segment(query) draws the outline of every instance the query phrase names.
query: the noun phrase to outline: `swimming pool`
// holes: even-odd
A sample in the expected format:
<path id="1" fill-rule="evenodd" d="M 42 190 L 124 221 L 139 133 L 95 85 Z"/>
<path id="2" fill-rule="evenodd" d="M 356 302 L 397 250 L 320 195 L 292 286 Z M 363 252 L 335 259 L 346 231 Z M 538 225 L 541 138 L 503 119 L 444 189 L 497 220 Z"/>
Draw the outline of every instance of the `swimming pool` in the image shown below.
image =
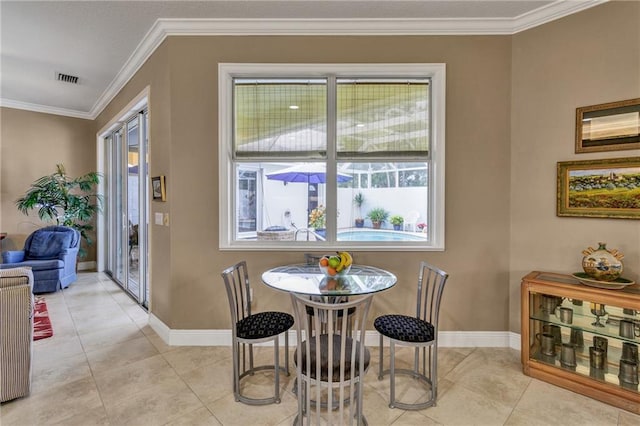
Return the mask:
<path id="1" fill-rule="evenodd" d="M 426 234 L 419 235 L 408 233 L 383 230 L 378 231 L 370 230 L 351 230 L 347 231 L 339 231 L 337 237 L 337 241 L 426 241 Z"/>

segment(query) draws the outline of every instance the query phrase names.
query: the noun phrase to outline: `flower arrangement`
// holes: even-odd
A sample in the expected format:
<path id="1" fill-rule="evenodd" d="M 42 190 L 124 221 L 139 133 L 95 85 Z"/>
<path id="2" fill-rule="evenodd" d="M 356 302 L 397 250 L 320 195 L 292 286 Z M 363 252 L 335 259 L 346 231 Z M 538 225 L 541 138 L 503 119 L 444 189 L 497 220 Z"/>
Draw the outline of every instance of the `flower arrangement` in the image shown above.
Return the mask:
<path id="1" fill-rule="evenodd" d="M 319 205 L 317 208 L 313 209 L 309 215 L 309 227 L 316 229 L 324 229 L 326 226 L 326 210 L 323 205 Z"/>
<path id="2" fill-rule="evenodd" d="M 415 226 L 421 231 L 422 231 L 426 229 L 427 225 L 426 223 L 419 223 Z"/>

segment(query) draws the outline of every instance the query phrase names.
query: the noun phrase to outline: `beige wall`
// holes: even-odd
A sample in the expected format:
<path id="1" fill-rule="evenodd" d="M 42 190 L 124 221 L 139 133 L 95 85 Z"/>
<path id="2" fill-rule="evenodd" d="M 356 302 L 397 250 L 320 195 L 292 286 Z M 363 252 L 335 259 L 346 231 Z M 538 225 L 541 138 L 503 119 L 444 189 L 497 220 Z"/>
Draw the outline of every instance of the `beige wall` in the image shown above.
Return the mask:
<path id="1" fill-rule="evenodd" d="M 584 154 L 574 154 L 575 112 L 577 107 L 640 97 L 640 2 L 616 2 L 600 6 L 513 36 L 513 68 L 511 159 L 511 202 L 510 331 L 520 331 L 519 307 L 520 278 L 530 270 L 573 272 L 581 270 L 582 250 L 603 240 L 611 248 L 618 248 L 624 253 L 625 277 L 638 280 L 640 276 L 640 222 L 632 220 L 556 217 L 556 162 L 563 161 L 635 156 L 640 155 L 640 150 Z"/>
<path id="2" fill-rule="evenodd" d="M 394 310 L 408 312 L 414 309 L 415 287 L 418 260 L 426 259 L 451 272 L 452 277 L 444 301 L 442 321 L 444 330 L 505 330 L 508 317 L 508 266 L 509 222 L 509 168 L 510 36 L 485 37 L 172 37 L 150 59 L 160 67 L 145 66 L 98 121 L 104 124 L 146 85 L 150 85 L 152 173 L 167 174 L 168 203 L 152 203 L 152 213 L 160 209 L 171 212 L 170 240 L 156 238 L 156 233 L 167 233 L 166 227 L 153 226 L 151 311 L 173 329 L 221 329 L 230 327 L 228 309 L 219 273 L 223 268 L 240 259 L 248 259 L 255 291 L 257 309 L 291 309 L 288 296 L 266 288 L 260 282 L 260 272 L 275 265 L 302 260 L 300 252 L 222 252 L 218 250 L 217 64 L 221 62 L 374 62 L 443 62 L 447 64 L 447 228 L 446 251 L 438 253 L 355 253 L 358 262 L 375 264 L 393 270 L 401 280 L 394 289 L 376 297 L 372 316 Z M 168 107 L 168 123 L 157 118 L 155 110 Z M 157 76 L 167 74 L 161 63 L 167 59 L 169 82 Z M 160 126 L 169 126 L 169 134 L 164 133 Z"/>
<path id="3" fill-rule="evenodd" d="M 149 88 L 149 111 L 150 169 L 150 176 L 165 175 L 168 182 L 168 191 L 172 191 L 171 160 L 173 156 L 172 151 L 174 147 L 171 141 L 179 139 L 172 134 L 171 111 L 171 102 L 167 43 L 162 43 L 130 81 L 96 119 L 95 132 L 102 134 L 114 119 L 120 119 L 123 111 L 133 99 L 137 98 L 144 89 Z M 171 255 L 173 250 L 172 245 L 172 232 L 175 228 L 152 225 L 150 232 L 150 242 L 151 298 L 152 312 L 167 324 L 171 324 L 174 313 L 172 297 Z M 151 201 L 151 219 L 155 212 L 170 213 L 171 199 L 167 203 Z"/>
<path id="4" fill-rule="evenodd" d="M 96 158 L 96 142 L 93 121 L 7 108 L 0 108 L 0 230 L 9 236 L 1 242 L 3 250 L 14 249 L 22 249 L 24 241 L 32 231 L 47 224 L 40 221 L 35 210 L 26 216 L 19 212 L 15 206 L 15 201 L 29 189 L 31 183 L 42 176 L 54 173 L 58 163 L 64 164 L 68 175 L 79 176 L 95 170 Z M 87 249 L 86 261 L 95 260 L 95 244 Z"/>

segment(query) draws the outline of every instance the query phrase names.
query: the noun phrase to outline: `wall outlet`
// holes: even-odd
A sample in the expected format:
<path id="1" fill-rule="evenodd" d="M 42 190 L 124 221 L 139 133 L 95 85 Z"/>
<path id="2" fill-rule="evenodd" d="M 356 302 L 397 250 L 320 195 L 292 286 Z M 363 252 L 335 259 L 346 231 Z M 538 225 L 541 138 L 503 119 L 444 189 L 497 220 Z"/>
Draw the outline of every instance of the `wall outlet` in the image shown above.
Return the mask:
<path id="1" fill-rule="evenodd" d="M 164 226 L 169 226 L 169 213 L 164 213 L 164 215 L 163 222 Z"/>

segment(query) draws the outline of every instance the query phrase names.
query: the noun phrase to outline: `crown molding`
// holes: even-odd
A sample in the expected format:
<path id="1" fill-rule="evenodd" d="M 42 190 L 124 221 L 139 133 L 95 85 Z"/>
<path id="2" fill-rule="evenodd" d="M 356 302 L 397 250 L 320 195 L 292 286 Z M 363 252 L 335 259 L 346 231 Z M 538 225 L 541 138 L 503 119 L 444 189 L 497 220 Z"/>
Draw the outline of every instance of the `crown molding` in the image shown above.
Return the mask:
<path id="1" fill-rule="evenodd" d="M 160 45 L 170 33 L 163 27 L 163 18 L 155 22 L 146 34 L 109 85 L 101 95 L 91 109 L 89 113 L 95 119 L 121 90 Z"/>
<path id="2" fill-rule="evenodd" d="M 3 107 L 50 114 L 91 120 L 96 118 L 90 113 L 81 111 L 36 104 L 12 100 L 4 98 L 0 98 L 0 107 Z"/>
<path id="3" fill-rule="evenodd" d="M 339 35 L 363 36 L 380 35 L 385 36 L 434 35 L 512 35 L 604 3 L 610 0 L 558 0 L 550 4 L 514 18 L 464 19 L 291 19 L 159 19 L 154 23 L 110 84 L 99 97 L 89 112 L 64 109 L 0 99 L 0 105 L 15 108 L 88 119 L 95 119 L 113 99 L 153 53 L 168 36 L 203 36 L 222 35 L 231 36 L 264 35 L 324 36 Z"/>
<path id="4" fill-rule="evenodd" d="M 564 17 L 610 1 L 611 0 L 584 0 L 582 1 L 557 1 L 546 6 L 541 7 L 530 12 L 520 15 L 513 20 L 512 35 L 544 24 Z"/>
<path id="5" fill-rule="evenodd" d="M 219 19 L 160 19 L 160 25 L 168 35 L 300 35 L 309 36 L 355 35 L 359 36 L 388 35 L 506 35 L 513 33 L 513 19 L 505 18 L 472 19 L 434 18 L 425 19 L 421 18 L 387 19 L 377 18 L 375 19 Z"/>

